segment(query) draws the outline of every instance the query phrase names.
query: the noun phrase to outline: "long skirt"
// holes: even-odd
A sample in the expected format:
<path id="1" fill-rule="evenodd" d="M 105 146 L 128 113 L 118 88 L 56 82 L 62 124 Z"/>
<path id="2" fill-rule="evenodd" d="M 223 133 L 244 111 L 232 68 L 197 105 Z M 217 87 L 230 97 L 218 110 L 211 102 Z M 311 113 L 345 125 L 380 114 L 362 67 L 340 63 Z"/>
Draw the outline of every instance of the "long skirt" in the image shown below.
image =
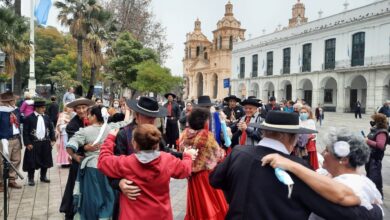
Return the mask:
<path id="1" fill-rule="evenodd" d="M 102 174 L 97 168 L 87 167 L 79 170 L 79 195 L 73 195 L 76 197 L 75 201 L 78 204 L 74 204 L 77 208 L 77 213 L 75 219 L 87 220 L 92 219 L 111 219 L 113 212 L 115 196 L 114 191 L 110 185 L 107 177 Z"/>
<path id="2" fill-rule="evenodd" d="M 45 168 L 49 168 L 53 166 L 52 149 L 52 148 L 51 144 L 49 140 L 44 140 L 46 141 L 37 141 L 33 142 L 33 149 L 31 150 L 26 149 L 25 152 L 23 160 L 23 171 L 27 172 L 28 171 L 32 171 L 36 169 Z"/>
<path id="3" fill-rule="evenodd" d="M 62 134 L 58 140 L 57 140 L 56 144 L 57 148 L 57 152 L 56 163 L 58 165 L 69 165 L 70 163 L 68 159 L 69 157 L 68 152 L 67 154 L 66 149 L 65 147 L 68 140 L 68 135 L 66 134 Z"/>
<path id="4" fill-rule="evenodd" d="M 225 219 L 226 214 L 228 210 L 228 206 L 225 199 L 223 192 L 219 190 L 212 188 L 209 182 L 209 175 L 210 171 L 202 171 L 197 173 L 193 173 L 188 182 L 187 203 L 187 208 L 186 213 L 185 220 L 221 220 Z"/>

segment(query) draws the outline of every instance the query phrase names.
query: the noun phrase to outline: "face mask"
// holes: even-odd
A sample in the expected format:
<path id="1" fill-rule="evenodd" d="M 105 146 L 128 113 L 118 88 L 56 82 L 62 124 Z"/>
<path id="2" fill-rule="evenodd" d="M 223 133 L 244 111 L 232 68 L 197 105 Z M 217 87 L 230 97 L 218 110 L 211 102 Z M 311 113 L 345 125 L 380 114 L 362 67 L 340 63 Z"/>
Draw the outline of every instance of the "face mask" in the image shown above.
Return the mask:
<path id="1" fill-rule="evenodd" d="M 114 108 L 118 108 L 119 106 L 119 104 L 114 104 Z"/>
<path id="2" fill-rule="evenodd" d="M 370 124 L 373 128 L 376 124 L 375 121 L 370 121 Z"/>
<path id="3" fill-rule="evenodd" d="M 306 113 L 300 113 L 300 118 L 303 122 L 304 121 L 308 119 L 308 114 Z"/>

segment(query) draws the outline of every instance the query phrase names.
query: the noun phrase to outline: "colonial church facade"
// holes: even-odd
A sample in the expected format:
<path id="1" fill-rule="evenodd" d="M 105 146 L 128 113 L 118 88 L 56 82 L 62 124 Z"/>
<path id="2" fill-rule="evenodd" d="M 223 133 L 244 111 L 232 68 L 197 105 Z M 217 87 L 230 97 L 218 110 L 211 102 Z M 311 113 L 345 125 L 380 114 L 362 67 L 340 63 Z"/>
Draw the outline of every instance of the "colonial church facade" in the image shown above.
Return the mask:
<path id="1" fill-rule="evenodd" d="M 320 17 L 323 12 L 319 12 L 319 19 L 309 22 L 305 15 L 305 5 L 299 1 L 293 6 L 291 18 L 288 27 L 280 28 L 273 33 L 261 36 L 234 44 L 231 66 L 232 72 L 232 93 L 240 97 L 246 97 L 252 94 L 265 101 L 271 96 L 275 96 L 279 100 L 294 100 L 300 97 L 315 108 L 320 103 L 327 111 L 346 112 L 353 111 L 357 101 L 361 102 L 363 111 L 371 113 L 386 100 L 390 99 L 390 0 L 382 0 L 351 10 L 346 9 L 342 12 L 325 18 Z"/>
<path id="2" fill-rule="evenodd" d="M 230 88 L 224 88 L 223 81 L 231 77 L 232 55 L 233 44 L 240 40 L 244 40 L 244 36 L 245 30 L 241 28 L 241 23 L 234 17 L 233 10 L 233 6 L 230 2 L 225 5 L 225 16 L 217 22 L 217 27 L 213 32 L 213 37 L 212 41 L 208 40 L 206 36 L 202 33 L 201 26 L 201 22 L 198 18 L 195 22 L 195 26 L 194 31 L 187 34 L 185 45 L 185 56 L 183 60 L 184 76 L 185 80 L 184 99 L 195 99 L 201 95 L 208 95 L 213 99 L 221 99 L 227 96 Z"/>

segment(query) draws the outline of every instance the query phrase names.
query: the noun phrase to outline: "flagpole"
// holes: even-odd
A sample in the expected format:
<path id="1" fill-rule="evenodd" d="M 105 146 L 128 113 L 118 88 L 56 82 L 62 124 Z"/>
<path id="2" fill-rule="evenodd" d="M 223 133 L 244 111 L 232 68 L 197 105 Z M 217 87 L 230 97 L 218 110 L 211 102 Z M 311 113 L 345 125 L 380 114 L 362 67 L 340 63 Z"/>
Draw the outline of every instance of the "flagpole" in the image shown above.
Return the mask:
<path id="1" fill-rule="evenodd" d="M 31 0 L 31 5 L 30 10 L 31 8 L 30 15 L 30 59 L 29 64 L 30 64 L 29 68 L 29 72 L 28 89 L 30 93 L 30 94 L 35 95 L 36 86 L 35 71 L 35 51 L 34 34 L 35 30 L 34 23 L 34 14 L 35 4 L 35 0 Z"/>

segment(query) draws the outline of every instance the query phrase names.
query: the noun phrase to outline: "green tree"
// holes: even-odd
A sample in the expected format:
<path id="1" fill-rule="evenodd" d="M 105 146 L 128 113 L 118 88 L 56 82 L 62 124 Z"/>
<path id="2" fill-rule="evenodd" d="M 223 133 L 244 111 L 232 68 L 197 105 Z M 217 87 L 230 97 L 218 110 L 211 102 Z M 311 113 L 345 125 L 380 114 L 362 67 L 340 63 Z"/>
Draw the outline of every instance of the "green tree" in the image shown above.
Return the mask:
<path id="1" fill-rule="evenodd" d="M 25 19 L 16 15 L 14 11 L 7 8 L 0 8 L 0 49 L 6 54 L 5 65 L 5 72 L 7 75 L 7 77 L 11 77 L 15 72 L 16 68 L 15 66 L 17 61 L 22 62 L 28 58 L 29 54 L 30 47 L 27 40 L 26 41 L 25 35 L 28 31 Z"/>
<path id="2" fill-rule="evenodd" d="M 39 27 L 35 29 L 36 35 L 35 43 L 36 47 L 35 60 L 35 68 L 37 83 L 52 83 L 49 78 L 53 73 L 49 67 L 51 63 L 56 56 L 61 54 L 65 55 L 71 49 L 67 41 L 71 39 L 66 39 L 66 37 L 61 34 L 56 28 L 52 27 L 42 28 L 44 27 Z"/>
<path id="3" fill-rule="evenodd" d="M 181 84 L 182 80 L 181 77 L 176 77 L 171 75 L 170 70 L 162 67 L 154 61 L 150 60 L 142 62 L 135 67 L 138 71 L 138 73 L 135 81 L 131 83 L 131 87 L 141 92 L 152 92 L 155 94 L 162 94 L 170 91 L 177 85 Z"/>
<path id="4" fill-rule="evenodd" d="M 130 33 L 126 32 L 120 34 L 117 40 L 113 46 L 113 52 L 114 56 L 110 60 L 108 65 L 109 69 L 113 73 L 112 78 L 118 82 L 124 87 L 127 87 L 131 89 L 132 94 L 134 96 L 136 89 L 130 85 L 137 79 L 137 74 L 138 70 L 136 66 L 144 61 L 151 60 L 158 63 L 158 57 L 156 53 L 151 49 L 143 47 L 141 43 L 134 39 Z"/>
<path id="5" fill-rule="evenodd" d="M 83 48 L 83 42 L 87 36 L 90 31 L 91 25 L 92 24 L 100 22 L 96 19 L 96 15 L 102 10 L 102 6 L 98 4 L 96 0 L 65 0 L 55 2 L 55 6 L 60 10 L 58 17 L 58 19 L 62 25 L 69 26 L 70 33 L 72 34 L 73 38 L 77 40 L 77 81 L 82 82 Z"/>

